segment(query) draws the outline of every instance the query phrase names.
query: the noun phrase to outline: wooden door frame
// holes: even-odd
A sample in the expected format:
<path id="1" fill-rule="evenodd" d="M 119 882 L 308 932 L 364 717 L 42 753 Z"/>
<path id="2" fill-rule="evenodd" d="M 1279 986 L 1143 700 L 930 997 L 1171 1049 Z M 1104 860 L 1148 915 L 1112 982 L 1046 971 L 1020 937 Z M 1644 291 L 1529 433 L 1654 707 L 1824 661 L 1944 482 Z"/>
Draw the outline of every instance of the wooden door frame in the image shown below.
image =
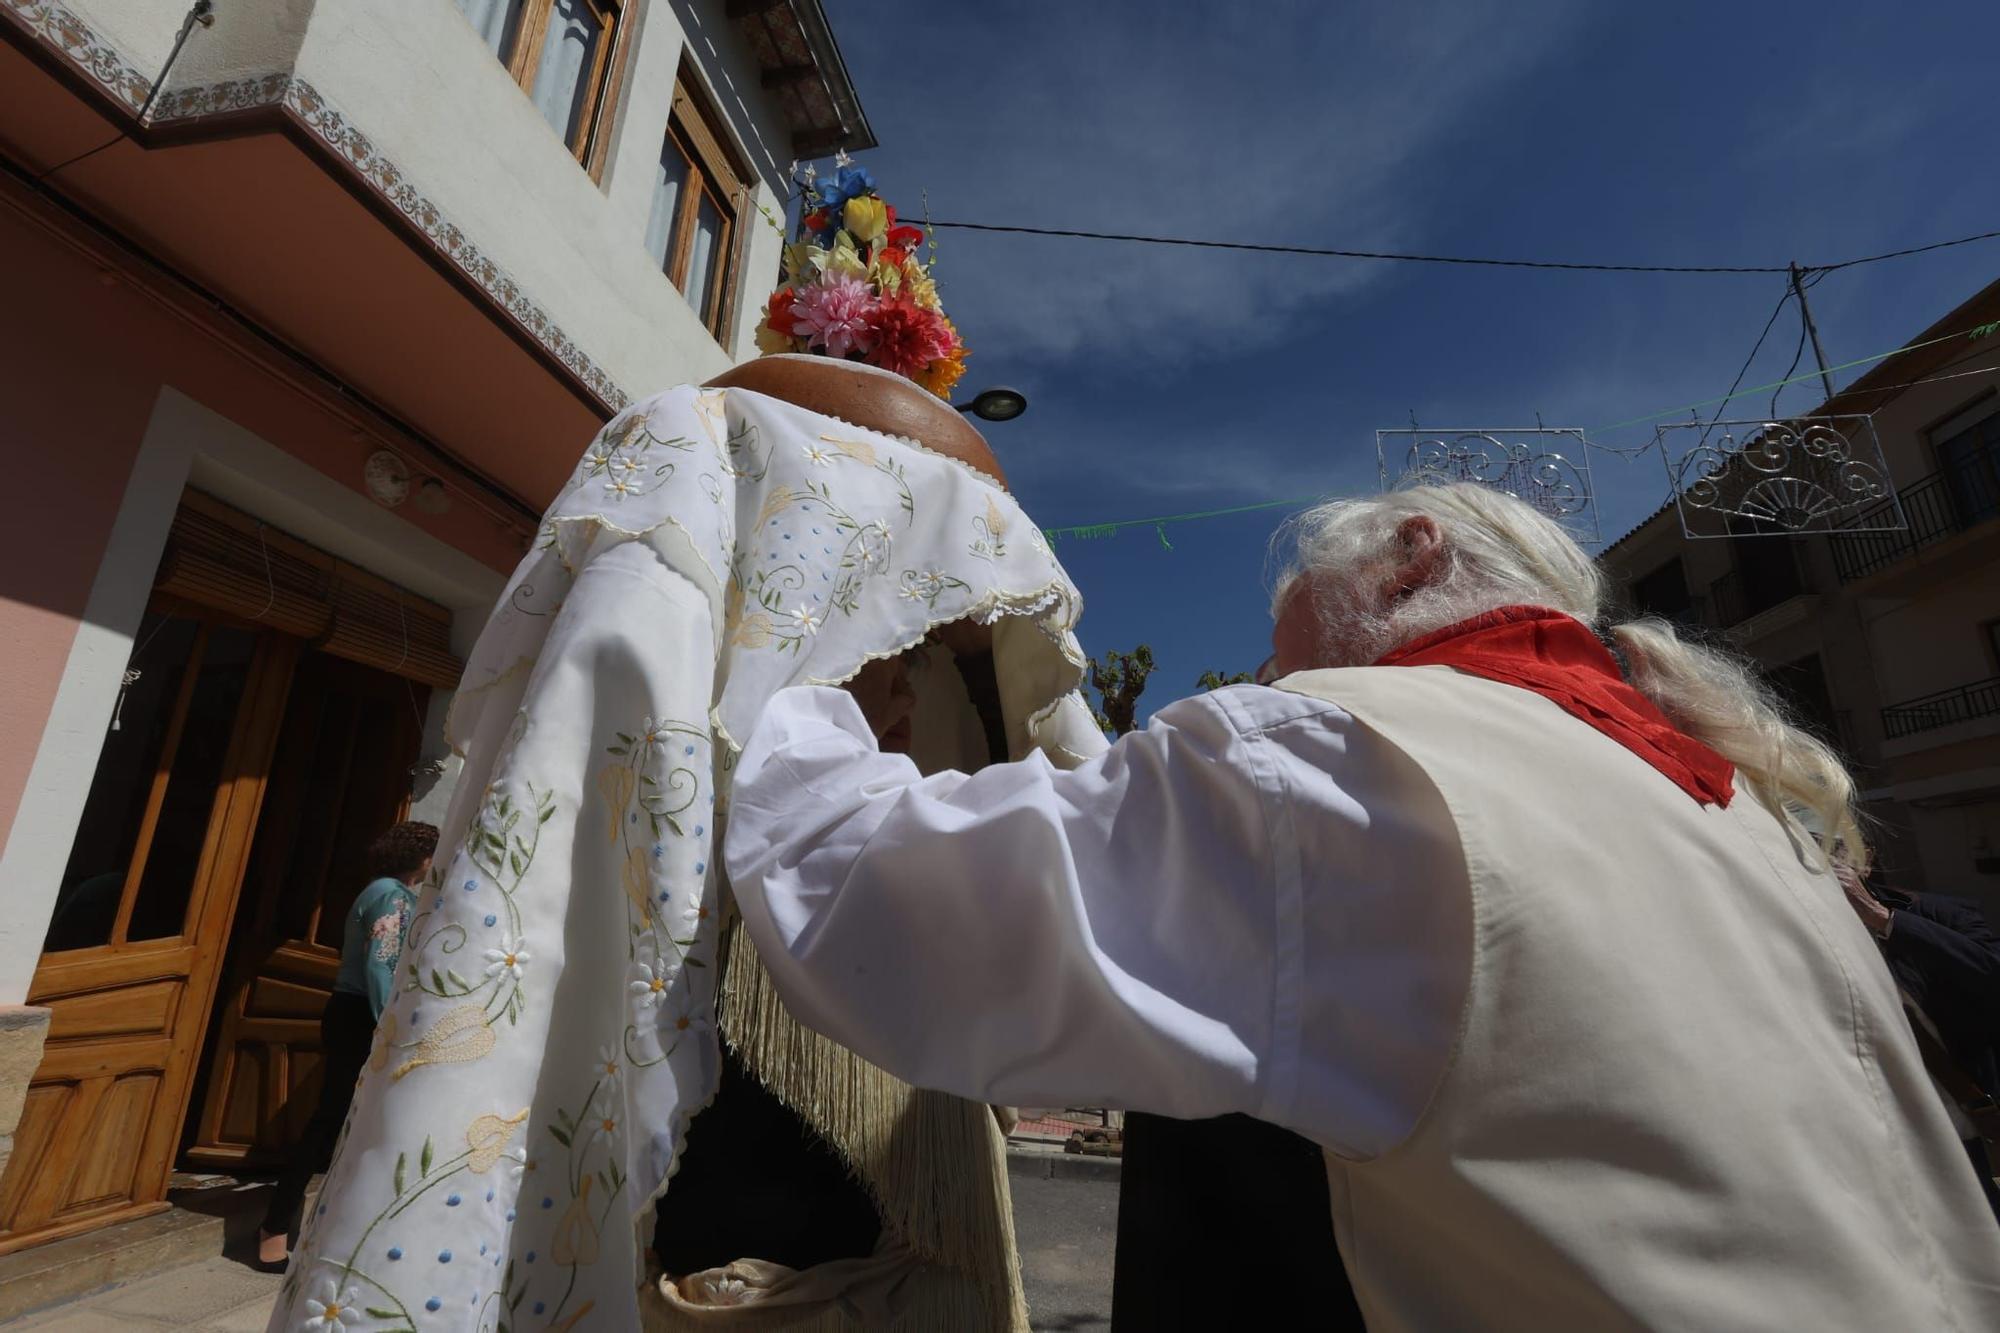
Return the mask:
<path id="1" fill-rule="evenodd" d="M 280 723 L 302 642 L 267 629 L 259 634 L 223 764 L 224 779 L 214 798 L 179 936 L 133 944 L 67 951 L 78 956 L 36 966 L 29 1002 L 88 991 L 95 980 L 145 980 L 124 974 L 134 961 L 155 954 L 161 978 L 186 974 L 166 1036 L 159 1038 L 161 1077 L 140 1149 L 129 1202 L 0 1239 L 0 1255 L 166 1209 L 165 1196 L 214 999 Z M 90 1047 L 49 1046 L 33 1078 L 74 1077 L 104 1067 Z M 47 1199 L 68 1182 L 57 1173 L 40 1172 L 23 1198 Z M 230 619 L 201 609 L 210 622 Z"/>

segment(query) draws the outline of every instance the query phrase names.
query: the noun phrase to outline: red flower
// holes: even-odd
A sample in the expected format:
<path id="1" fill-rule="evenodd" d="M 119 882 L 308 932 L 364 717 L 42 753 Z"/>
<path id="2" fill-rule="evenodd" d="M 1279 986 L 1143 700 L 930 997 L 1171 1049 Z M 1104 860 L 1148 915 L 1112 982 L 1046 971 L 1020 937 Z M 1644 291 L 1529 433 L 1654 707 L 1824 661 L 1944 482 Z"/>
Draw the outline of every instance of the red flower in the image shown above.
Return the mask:
<path id="1" fill-rule="evenodd" d="M 867 357 L 867 362 L 913 378 L 933 361 L 948 355 L 956 341 L 948 324 L 940 314 L 920 307 L 906 297 L 899 296 L 883 299 L 871 320 L 876 343 Z"/>
<path id="2" fill-rule="evenodd" d="M 777 333 L 794 337 L 800 335 L 793 311 L 796 294 L 792 288 L 788 285 L 777 288 L 770 297 L 767 304 L 767 324 Z"/>
<path id="3" fill-rule="evenodd" d="M 805 225 L 810 231 L 823 232 L 830 230 L 834 224 L 830 211 L 826 209 L 816 209 L 805 214 L 803 221 Z"/>
<path id="4" fill-rule="evenodd" d="M 884 246 L 875 257 L 875 261 L 889 267 L 900 269 L 908 257 L 907 251 L 893 246 Z"/>
<path id="5" fill-rule="evenodd" d="M 896 226 L 896 211 L 893 205 L 888 204 L 885 200 L 884 204 L 886 215 L 887 226 L 892 229 Z"/>
<path id="6" fill-rule="evenodd" d="M 886 236 L 887 243 L 905 251 L 912 250 L 924 240 L 924 234 L 921 229 L 913 226 L 896 226 L 892 224 Z"/>

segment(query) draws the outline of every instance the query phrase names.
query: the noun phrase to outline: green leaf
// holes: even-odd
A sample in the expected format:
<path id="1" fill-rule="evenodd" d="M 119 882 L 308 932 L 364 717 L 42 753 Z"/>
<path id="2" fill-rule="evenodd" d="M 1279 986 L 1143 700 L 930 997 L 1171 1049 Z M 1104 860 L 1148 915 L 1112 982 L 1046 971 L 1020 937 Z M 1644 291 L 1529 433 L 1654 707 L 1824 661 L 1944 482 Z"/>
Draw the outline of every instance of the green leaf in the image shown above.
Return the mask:
<path id="1" fill-rule="evenodd" d="M 427 1177 L 433 1163 L 433 1143 L 431 1137 L 427 1136 L 420 1155 L 420 1176 Z"/>
<path id="2" fill-rule="evenodd" d="M 448 979 L 462 990 L 470 990 L 470 984 L 462 977 L 453 970 L 448 970 L 447 975 Z"/>
<path id="3" fill-rule="evenodd" d="M 401 1317 L 400 1311 L 378 1307 L 366 1307 L 366 1312 L 370 1317 L 381 1319 L 396 1319 Z"/>
<path id="4" fill-rule="evenodd" d="M 399 1153 L 395 1166 L 392 1180 L 394 1194 L 399 1197 L 405 1190 L 407 1158 L 407 1153 Z"/>
<path id="5" fill-rule="evenodd" d="M 635 739 L 634 735 L 622 732 L 616 732 L 618 740 L 629 746 Z"/>
<path id="6" fill-rule="evenodd" d="M 430 978 L 433 990 L 441 993 L 445 991 L 445 983 L 439 971 L 434 968 L 431 973 Z"/>
<path id="7" fill-rule="evenodd" d="M 566 1147 L 571 1146 L 572 1140 L 568 1133 L 556 1126 L 551 1125 L 548 1132 L 561 1144 Z"/>
<path id="8" fill-rule="evenodd" d="M 705 964 L 700 959 L 690 956 L 684 959 L 685 966 L 700 968 L 705 968 Z"/>
<path id="9" fill-rule="evenodd" d="M 516 876 L 523 874 L 528 863 L 518 850 L 510 853 L 510 864 Z"/>
<path id="10" fill-rule="evenodd" d="M 545 823 L 553 817 L 556 812 L 556 808 L 553 804 L 543 809 L 540 814 L 538 822 Z"/>

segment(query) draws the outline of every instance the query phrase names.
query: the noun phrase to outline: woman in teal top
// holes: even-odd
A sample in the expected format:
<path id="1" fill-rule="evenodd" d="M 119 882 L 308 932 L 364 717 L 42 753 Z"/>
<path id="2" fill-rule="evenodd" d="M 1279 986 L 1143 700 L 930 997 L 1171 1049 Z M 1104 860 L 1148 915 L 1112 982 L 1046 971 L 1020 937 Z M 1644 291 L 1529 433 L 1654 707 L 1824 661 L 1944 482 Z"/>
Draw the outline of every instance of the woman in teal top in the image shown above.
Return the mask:
<path id="1" fill-rule="evenodd" d="M 287 1260 L 290 1237 L 297 1227 L 305 1190 L 314 1172 L 323 1169 L 345 1117 L 371 1045 L 376 1024 L 389 997 L 415 898 L 412 887 L 429 873 L 439 834 L 434 826 L 416 821 L 397 824 L 378 837 L 367 854 L 372 878 L 345 915 L 341 955 L 332 993 L 321 1020 L 323 1074 L 317 1107 L 276 1186 L 259 1236 L 259 1259 L 274 1268 Z"/>

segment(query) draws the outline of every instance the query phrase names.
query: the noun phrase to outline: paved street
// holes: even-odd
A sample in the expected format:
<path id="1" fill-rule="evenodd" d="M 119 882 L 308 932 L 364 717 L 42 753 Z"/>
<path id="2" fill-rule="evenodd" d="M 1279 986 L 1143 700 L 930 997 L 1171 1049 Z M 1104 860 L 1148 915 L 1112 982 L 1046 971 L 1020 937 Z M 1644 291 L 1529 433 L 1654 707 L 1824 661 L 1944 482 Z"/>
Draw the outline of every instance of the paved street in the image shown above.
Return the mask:
<path id="1" fill-rule="evenodd" d="M 1017 1230 L 1034 1329 L 1060 1333 L 1078 1330 L 1106 1330 L 1110 1324 L 1112 1262 L 1119 1188 L 1114 1180 L 1016 1177 L 1012 1180 Z M 186 1329 L 189 1333 L 261 1333 L 280 1279 L 254 1270 L 233 1259 L 215 1258 L 130 1282 L 73 1304 L 4 1325 L 10 1333 L 114 1333 L 118 1330 Z"/>
<path id="2" fill-rule="evenodd" d="M 1061 1333 L 1078 1330 L 1108 1330 L 1110 1326 L 1113 1257 L 1119 1188 L 1116 1180 L 1026 1178 L 1017 1174 L 1012 1181 L 1017 1234 L 1033 1329 Z"/>

